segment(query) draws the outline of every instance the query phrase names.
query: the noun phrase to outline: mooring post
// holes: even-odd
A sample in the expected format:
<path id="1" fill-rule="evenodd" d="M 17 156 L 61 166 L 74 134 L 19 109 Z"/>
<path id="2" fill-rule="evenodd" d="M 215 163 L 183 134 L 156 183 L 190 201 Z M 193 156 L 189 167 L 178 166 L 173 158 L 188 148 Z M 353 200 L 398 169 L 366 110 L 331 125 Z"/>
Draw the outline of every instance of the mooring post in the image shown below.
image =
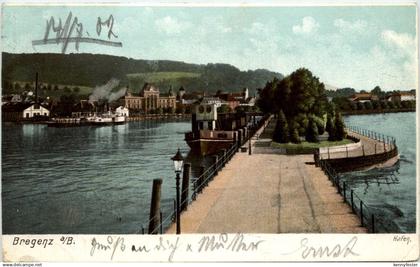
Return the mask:
<path id="1" fill-rule="evenodd" d="M 364 226 L 363 217 L 363 203 L 364 202 L 360 201 L 360 209 L 361 223 L 362 228 Z"/>
<path id="2" fill-rule="evenodd" d="M 327 147 L 328 157 L 329 160 L 330 158 L 330 154 L 329 147 Z"/>
<path id="3" fill-rule="evenodd" d="M 158 234 L 159 217 L 160 207 L 161 189 L 162 179 L 154 179 L 153 182 L 152 192 L 152 196 L 150 208 L 149 223 L 148 234 Z"/>
<path id="4" fill-rule="evenodd" d="M 365 156 L 364 144 L 362 144 L 362 148 L 363 156 Z"/>
<path id="5" fill-rule="evenodd" d="M 182 211 L 186 210 L 188 205 L 189 187 L 190 174 L 191 168 L 191 164 L 189 163 L 185 163 L 184 166 L 182 181 L 181 201 L 181 211 Z"/>
<path id="6" fill-rule="evenodd" d="M 386 152 L 386 147 L 385 138 L 383 138 L 383 140 L 384 152 Z"/>
<path id="7" fill-rule="evenodd" d="M 353 190 L 352 188 L 350 194 L 351 192 L 351 197 L 350 195 L 351 199 L 351 206 L 353 213 L 354 211 L 354 200 L 353 193 L 354 195 Z"/>
<path id="8" fill-rule="evenodd" d="M 242 139 L 243 141 L 242 134 L 242 129 L 239 129 L 238 132 L 238 151 L 242 145 Z"/>
<path id="9" fill-rule="evenodd" d="M 143 226 L 142 227 L 142 234 L 144 235 L 145 234 L 145 230 Z"/>
<path id="10" fill-rule="evenodd" d="M 251 147 L 251 136 L 248 140 L 248 154 L 251 155 L 252 154 Z"/>
<path id="11" fill-rule="evenodd" d="M 348 148 L 346 144 L 345 148 L 346 146 L 346 156 L 348 159 L 349 155 L 348 152 Z"/>
<path id="12" fill-rule="evenodd" d="M 375 150 L 374 151 L 376 156 L 377 152 L 377 143 L 375 141 Z"/>
<path id="13" fill-rule="evenodd" d="M 160 212 L 160 234 L 163 234 L 163 222 L 162 224 L 163 220 L 163 214 L 161 210 Z"/>

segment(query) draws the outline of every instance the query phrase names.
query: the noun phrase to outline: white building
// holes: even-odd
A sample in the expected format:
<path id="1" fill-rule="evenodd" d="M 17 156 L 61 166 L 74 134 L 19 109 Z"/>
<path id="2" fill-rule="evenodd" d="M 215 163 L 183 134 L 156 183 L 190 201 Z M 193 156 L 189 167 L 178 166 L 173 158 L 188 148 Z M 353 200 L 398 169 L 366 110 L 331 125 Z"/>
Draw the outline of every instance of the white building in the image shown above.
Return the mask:
<path id="1" fill-rule="evenodd" d="M 129 109 L 125 107 L 121 106 L 120 105 L 117 109 L 116 107 L 116 114 L 120 116 L 130 117 L 129 116 Z"/>
<path id="2" fill-rule="evenodd" d="M 33 104 L 23 110 L 23 118 L 26 119 L 32 118 L 36 116 L 45 116 L 49 117 L 50 115 L 50 111 L 44 107 L 38 104 Z"/>

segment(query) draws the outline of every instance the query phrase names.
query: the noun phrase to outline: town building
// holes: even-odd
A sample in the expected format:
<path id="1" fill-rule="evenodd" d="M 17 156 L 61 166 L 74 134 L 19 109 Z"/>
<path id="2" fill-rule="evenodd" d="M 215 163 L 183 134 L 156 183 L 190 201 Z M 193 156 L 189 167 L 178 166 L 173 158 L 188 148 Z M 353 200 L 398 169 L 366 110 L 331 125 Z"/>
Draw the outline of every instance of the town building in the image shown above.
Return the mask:
<path id="1" fill-rule="evenodd" d="M 129 117 L 129 109 L 125 107 L 121 106 L 120 106 L 116 108 L 115 112 L 118 116 L 122 116 Z"/>
<path id="2" fill-rule="evenodd" d="M 350 101 L 355 102 L 362 102 L 360 103 L 375 101 L 379 100 L 379 97 L 373 94 L 369 93 L 355 93 L 357 94 L 353 94 L 349 99 Z"/>
<path id="3" fill-rule="evenodd" d="M 408 92 L 397 92 L 399 93 L 394 93 L 388 96 L 387 100 L 390 101 L 398 102 L 405 101 L 415 101 L 416 99 L 416 95 L 412 93 Z"/>
<path id="4" fill-rule="evenodd" d="M 9 103 L 11 104 L 6 104 L 2 106 L 2 121 L 18 121 L 34 119 L 41 118 L 46 118 L 50 116 L 50 111 L 45 107 L 39 104 L 29 103 L 19 103 L 13 104 Z"/>
<path id="5" fill-rule="evenodd" d="M 174 109 L 176 108 L 176 97 L 171 88 L 167 94 L 161 94 L 158 88 L 154 84 L 145 83 L 143 87 L 137 95 L 132 94 L 127 91 L 124 97 L 124 106 L 130 110 L 143 112 L 148 113 L 153 112 L 159 109 L 165 110 Z"/>

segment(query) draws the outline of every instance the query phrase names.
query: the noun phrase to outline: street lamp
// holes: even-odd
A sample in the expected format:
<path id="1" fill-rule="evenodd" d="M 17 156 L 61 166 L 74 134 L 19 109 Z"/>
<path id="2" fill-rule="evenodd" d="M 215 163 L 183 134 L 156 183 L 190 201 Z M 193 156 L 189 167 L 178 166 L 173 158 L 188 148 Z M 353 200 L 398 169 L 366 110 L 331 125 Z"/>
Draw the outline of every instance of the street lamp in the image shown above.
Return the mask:
<path id="1" fill-rule="evenodd" d="M 176 234 L 180 234 L 181 233 L 180 220 L 180 174 L 182 170 L 183 166 L 183 161 L 184 159 L 179 149 L 178 150 L 174 157 L 170 158 L 172 159 L 174 163 L 174 167 L 176 175 Z"/>

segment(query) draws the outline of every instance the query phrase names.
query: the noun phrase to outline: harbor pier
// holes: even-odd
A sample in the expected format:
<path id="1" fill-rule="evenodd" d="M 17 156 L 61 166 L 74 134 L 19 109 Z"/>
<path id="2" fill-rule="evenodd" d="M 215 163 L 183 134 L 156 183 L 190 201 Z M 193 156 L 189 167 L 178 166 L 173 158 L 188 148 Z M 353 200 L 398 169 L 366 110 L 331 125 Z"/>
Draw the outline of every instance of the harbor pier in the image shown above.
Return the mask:
<path id="1" fill-rule="evenodd" d="M 252 153 L 236 153 L 228 163 L 188 207 L 181 215 L 182 233 L 242 232 L 247 233 L 364 233 L 368 230 L 363 227 L 357 215 L 353 213 L 351 208 L 343 199 L 321 168 L 315 166 L 313 155 L 282 155 L 269 146 L 275 123 L 273 119 L 258 139 L 251 139 Z M 173 223 L 165 233 L 175 233 L 175 224 Z"/>

